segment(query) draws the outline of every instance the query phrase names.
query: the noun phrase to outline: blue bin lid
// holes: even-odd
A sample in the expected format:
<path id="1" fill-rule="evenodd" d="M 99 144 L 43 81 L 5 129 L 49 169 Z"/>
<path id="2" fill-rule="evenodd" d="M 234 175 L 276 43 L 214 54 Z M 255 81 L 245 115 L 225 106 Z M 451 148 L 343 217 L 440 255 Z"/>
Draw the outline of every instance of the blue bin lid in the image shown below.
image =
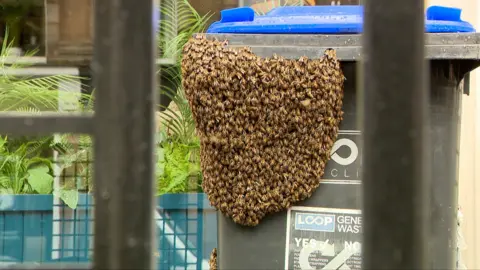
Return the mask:
<path id="1" fill-rule="evenodd" d="M 264 15 L 256 15 L 253 9 L 249 7 L 234 8 L 221 11 L 221 20 L 212 24 L 207 31 L 207 33 L 226 33 L 249 34 L 348 34 L 361 33 L 363 28 L 363 6 L 285 6 L 276 8 Z M 474 27 L 469 23 L 461 20 L 461 9 L 438 6 L 432 6 L 427 9 L 425 27 L 426 32 L 435 33 L 475 32 Z"/>

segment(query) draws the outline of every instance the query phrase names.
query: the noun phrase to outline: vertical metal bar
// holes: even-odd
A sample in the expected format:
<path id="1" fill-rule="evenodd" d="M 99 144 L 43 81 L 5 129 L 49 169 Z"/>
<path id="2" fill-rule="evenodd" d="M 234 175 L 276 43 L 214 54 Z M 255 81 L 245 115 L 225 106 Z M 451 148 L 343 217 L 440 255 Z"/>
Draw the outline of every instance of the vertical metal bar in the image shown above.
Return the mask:
<path id="1" fill-rule="evenodd" d="M 469 72 L 465 74 L 464 79 L 463 88 L 464 86 L 463 90 L 464 88 L 464 94 L 469 95 L 470 95 L 470 72 Z"/>
<path id="2" fill-rule="evenodd" d="M 206 212 L 205 207 L 202 205 L 204 204 L 203 197 L 197 197 L 197 210 L 196 208 L 197 226 L 196 231 L 197 239 L 198 243 L 202 243 L 197 246 L 198 249 L 197 254 L 197 269 L 202 269 L 203 260 L 204 256 L 204 246 L 203 242 L 204 230 L 204 226 L 203 226 L 205 221 L 204 219 Z"/>
<path id="3" fill-rule="evenodd" d="M 426 60 L 424 60 L 424 1 L 414 0 L 393 1 L 377 0 L 365 0 L 364 43 L 363 88 L 361 92 L 362 100 L 360 106 L 364 135 L 364 174 L 363 178 L 364 206 L 364 254 L 363 269 L 426 269 L 428 260 L 426 227 L 428 215 L 427 208 L 429 204 L 428 189 L 430 164 L 429 160 L 428 121 L 428 90 L 426 80 Z"/>
<path id="4" fill-rule="evenodd" d="M 153 213 L 154 209 L 154 126 L 156 97 L 154 61 L 155 57 L 153 14 L 153 1 L 121 0 L 95 0 L 95 38 L 94 59 L 92 63 L 96 92 L 95 115 L 96 126 L 95 135 L 95 212 L 94 269 L 154 269 L 153 255 L 154 239 Z"/>

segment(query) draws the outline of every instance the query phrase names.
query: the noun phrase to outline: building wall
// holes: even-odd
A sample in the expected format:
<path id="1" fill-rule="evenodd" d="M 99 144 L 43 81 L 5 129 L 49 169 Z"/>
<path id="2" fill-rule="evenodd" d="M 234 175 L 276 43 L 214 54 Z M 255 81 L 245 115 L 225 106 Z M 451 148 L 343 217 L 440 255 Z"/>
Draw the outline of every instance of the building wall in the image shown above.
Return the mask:
<path id="1" fill-rule="evenodd" d="M 224 9 L 233 8 L 238 7 L 239 3 L 239 0 L 190 0 L 191 5 L 196 9 L 199 14 L 204 15 L 208 13 L 213 13 L 213 15 L 211 19 L 211 22 L 216 21 L 220 19 L 220 11 Z"/>
<path id="2" fill-rule="evenodd" d="M 480 101 L 479 89 L 480 71 L 472 72 L 470 90 L 470 96 L 464 96 L 462 103 L 462 118 L 460 156 L 459 167 L 459 204 L 464 216 L 462 226 L 462 230 L 468 248 L 461 253 L 465 264 L 468 269 L 480 269 L 480 228 L 480 198 L 477 198 L 480 193 Z M 459 7 L 463 9 L 462 19 L 472 23 L 476 26 L 476 29 L 480 29 L 480 5 L 478 0 L 465 0 L 461 1 L 451 0 L 425 0 L 428 5 L 438 5 Z"/>

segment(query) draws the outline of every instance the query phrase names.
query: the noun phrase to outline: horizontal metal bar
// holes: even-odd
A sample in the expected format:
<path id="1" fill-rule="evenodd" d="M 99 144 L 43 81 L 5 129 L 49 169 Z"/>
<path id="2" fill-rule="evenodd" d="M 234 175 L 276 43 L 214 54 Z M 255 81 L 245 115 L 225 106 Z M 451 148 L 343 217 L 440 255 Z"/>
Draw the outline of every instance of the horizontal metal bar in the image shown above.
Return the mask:
<path id="1" fill-rule="evenodd" d="M 1 61 L 5 64 L 14 64 L 33 65 L 46 64 L 47 62 L 46 57 L 40 56 L 9 56 L 2 58 L 2 60 Z"/>
<path id="2" fill-rule="evenodd" d="M 49 76 L 60 75 L 79 76 L 79 69 L 71 67 L 43 67 L 27 67 L 23 68 L 13 67 L 15 68 L 8 67 L 1 70 L 0 73 L 3 74 L 13 76 Z"/>
<path id="3" fill-rule="evenodd" d="M 228 40 L 229 46 L 233 48 L 242 47 L 251 47 L 253 52 L 259 56 L 264 57 L 270 57 L 275 54 L 280 55 L 286 58 L 294 59 L 302 56 L 306 56 L 310 58 L 317 58 L 322 55 L 326 49 L 336 49 L 339 60 L 348 61 L 355 61 L 362 58 L 361 35 L 316 35 L 312 36 L 304 35 L 238 35 L 208 34 L 208 38 L 215 38 L 219 40 Z M 469 33 L 467 34 L 424 34 L 427 39 L 425 50 L 425 58 L 430 59 L 480 59 L 480 35 L 476 33 Z"/>
<path id="4" fill-rule="evenodd" d="M 470 72 L 466 74 L 465 73 L 463 88 L 464 86 L 464 94 L 469 95 L 470 95 Z"/>
<path id="5" fill-rule="evenodd" d="M 41 66 L 47 64 L 47 62 L 46 57 L 37 56 L 33 57 L 25 56 L 9 56 L 0 60 L 3 64 L 10 65 L 15 64 L 20 65 L 35 66 L 36 68 L 58 68 L 55 67 L 43 67 Z M 171 58 L 157 58 L 156 60 L 156 64 L 159 65 L 172 65 L 176 63 L 176 60 Z M 62 67 L 58 67 L 59 70 L 64 68 Z"/>
<path id="6" fill-rule="evenodd" d="M 19 270 L 62 270 L 66 269 L 71 270 L 79 270 L 92 269 L 92 264 L 88 263 L 70 263 L 66 264 L 62 263 L 42 264 L 12 264 L 4 263 L 4 265 L 0 265 L 0 269 Z"/>
<path id="7" fill-rule="evenodd" d="M 49 135 L 55 133 L 65 133 L 88 134 L 93 134 L 93 114 L 81 113 L 83 114 L 75 113 L 42 113 L 34 115 L 15 112 L 4 112 L 0 114 L 0 134 L 29 135 Z"/>

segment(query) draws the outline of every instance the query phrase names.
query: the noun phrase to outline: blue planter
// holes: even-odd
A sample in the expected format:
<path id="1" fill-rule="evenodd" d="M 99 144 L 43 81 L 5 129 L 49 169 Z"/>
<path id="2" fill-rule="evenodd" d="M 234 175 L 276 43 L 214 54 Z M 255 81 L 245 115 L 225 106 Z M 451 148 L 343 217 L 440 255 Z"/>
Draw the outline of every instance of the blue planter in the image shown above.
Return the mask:
<path id="1" fill-rule="evenodd" d="M 73 210 L 61 204 L 55 206 L 53 196 L 49 195 L 1 195 L 0 200 L 0 261 L 27 262 L 87 262 L 91 256 L 93 240 L 93 198 L 88 195 L 80 195 L 78 207 Z M 190 193 L 188 194 L 167 194 L 157 198 L 157 208 L 155 219 L 157 227 L 158 269 L 184 268 L 205 269 L 211 250 L 217 246 L 217 233 L 216 212 L 209 204 L 204 193 Z"/>
<path id="2" fill-rule="evenodd" d="M 0 260 L 3 262 L 9 261 L 18 262 L 44 262 L 49 260 L 52 247 L 52 226 L 53 222 L 52 217 L 53 201 L 53 197 L 48 195 L 1 195 L 0 199 Z"/>
<path id="3" fill-rule="evenodd" d="M 158 209 L 156 219 L 159 256 L 159 269 L 169 269 L 175 266 L 182 268 L 197 269 L 208 269 L 208 259 L 213 248 L 217 247 L 217 224 L 216 211 L 211 207 L 205 194 L 201 193 L 195 194 L 167 194 L 159 197 L 157 201 Z"/>

